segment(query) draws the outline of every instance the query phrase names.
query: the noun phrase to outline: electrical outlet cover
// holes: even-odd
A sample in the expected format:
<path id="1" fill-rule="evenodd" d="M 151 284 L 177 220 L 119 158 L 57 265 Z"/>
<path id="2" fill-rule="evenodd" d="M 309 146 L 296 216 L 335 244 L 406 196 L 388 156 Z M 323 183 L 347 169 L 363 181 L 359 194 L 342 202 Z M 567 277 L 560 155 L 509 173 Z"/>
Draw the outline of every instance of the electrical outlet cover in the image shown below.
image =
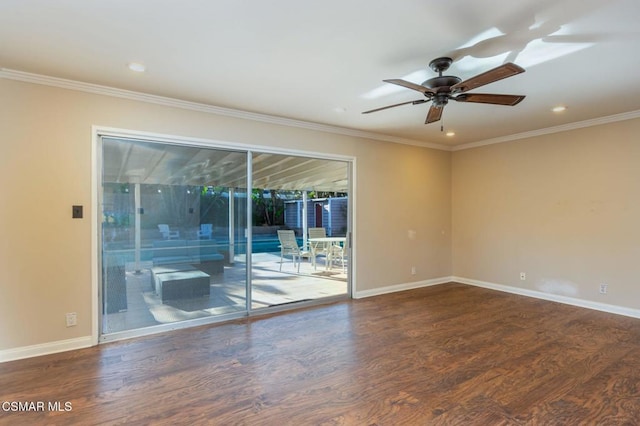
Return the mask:
<path id="1" fill-rule="evenodd" d="M 66 316 L 66 323 L 67 327 L 69 327 L 77 325 L 77 315 L 74 311 L 73 313 L 67 313 Z"/>

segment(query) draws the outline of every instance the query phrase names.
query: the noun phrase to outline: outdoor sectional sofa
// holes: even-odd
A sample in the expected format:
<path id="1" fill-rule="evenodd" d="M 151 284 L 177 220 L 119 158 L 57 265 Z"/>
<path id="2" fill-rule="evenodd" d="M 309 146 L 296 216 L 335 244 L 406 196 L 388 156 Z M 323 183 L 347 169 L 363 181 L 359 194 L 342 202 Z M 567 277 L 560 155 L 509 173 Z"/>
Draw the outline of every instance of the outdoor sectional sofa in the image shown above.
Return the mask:
<path id="1" fill-rule="evenodd" d="M 215 241 L 211 240 L 158 240 L 153 242 L 153 265 L 158 266 L 172 264 L 191 264 L 210 275 L 221 274 L 224 270 L 224 256 L 217 251 Z"/>

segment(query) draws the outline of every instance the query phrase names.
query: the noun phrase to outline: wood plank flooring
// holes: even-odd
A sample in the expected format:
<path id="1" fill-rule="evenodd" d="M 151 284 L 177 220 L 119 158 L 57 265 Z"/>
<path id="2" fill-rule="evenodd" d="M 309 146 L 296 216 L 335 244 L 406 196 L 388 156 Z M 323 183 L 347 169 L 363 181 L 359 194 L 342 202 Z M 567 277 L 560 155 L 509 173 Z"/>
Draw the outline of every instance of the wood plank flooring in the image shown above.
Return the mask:
<path id="1" fill-rule="evenodd" d="M 71 352 L 0 364 L 0 403 L 13 402 L 61 402 L 61 411 L 0 412 L 0 424 L 21 424 L 322 425 L 575 425 L 640 425 L 640 320 L 453 283 L 448 284 L 257 318 L 166 333 Z M 66 401 L 73 409 L 64 411 Z"/>

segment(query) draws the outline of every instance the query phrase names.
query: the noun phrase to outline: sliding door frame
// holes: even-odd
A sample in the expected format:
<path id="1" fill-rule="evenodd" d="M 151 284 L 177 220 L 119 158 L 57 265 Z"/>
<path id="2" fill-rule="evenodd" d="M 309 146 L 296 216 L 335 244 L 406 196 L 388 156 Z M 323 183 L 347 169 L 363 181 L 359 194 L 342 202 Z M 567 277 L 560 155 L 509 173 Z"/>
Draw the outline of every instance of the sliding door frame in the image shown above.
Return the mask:
<path id="1" fill-rule="evenodd" d="M 196 138 L 123 129 L 93 125 L 92 130 L 92 179 L 91 214 L 92 288 L 92 343 L 96 345 L 101 342 L 111 341 L 157 333 L 200 325 L 215 323 L 249 316 L 262 315 L 278 311 L 292 310 L 308 306 L 324 304 L 353 297 L 356 286 L 355 266 L 356 262 L 355 227 L 355 216 L 356 196 L 355 191 L 356 161 L 355 157 L 300 150 L 275 148 L 267 146 L 242 144 L 209 139 Z M 128 139 L 168 144 L 235 151 L 247 155 L 247 197 L 246 254 L 246 310 L 227 314 L 147 327 L 117 334 L 115 338 L 102 339 L 102 299 L 101 278 L 102 263 L 100 247 L 102 247 L 101 223 L 102 203 L 102 191 L 100 187 L 102 180 L 102 137 Z M 317 159 L 347 162 L 348 193 L 347 214 L 348 222 L 347 239 L 348 243 L 347 284 L 347 293 L 344 295 L 294 303 L 290 305 L 256 309 L 252 309 L 251 277 L 252 273 L 251 249 L 252 237 L 252 207 L 250 195 L 252 191 L 252 156 L 253 152 L 313 158 Z"/>

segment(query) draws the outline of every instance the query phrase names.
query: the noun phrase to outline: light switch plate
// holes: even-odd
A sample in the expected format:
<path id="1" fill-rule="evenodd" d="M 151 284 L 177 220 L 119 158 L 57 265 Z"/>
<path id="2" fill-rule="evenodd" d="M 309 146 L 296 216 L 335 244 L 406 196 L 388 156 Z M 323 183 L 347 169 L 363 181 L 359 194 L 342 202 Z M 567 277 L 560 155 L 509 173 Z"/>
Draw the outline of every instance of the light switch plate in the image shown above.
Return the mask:
<path id="1" fill-rule="evenodd" d="M 72 218 L 76 219 L 79 218 L 83 218 L 83 206 L 81 205 L 76 205 L 72 206 Z"/>

